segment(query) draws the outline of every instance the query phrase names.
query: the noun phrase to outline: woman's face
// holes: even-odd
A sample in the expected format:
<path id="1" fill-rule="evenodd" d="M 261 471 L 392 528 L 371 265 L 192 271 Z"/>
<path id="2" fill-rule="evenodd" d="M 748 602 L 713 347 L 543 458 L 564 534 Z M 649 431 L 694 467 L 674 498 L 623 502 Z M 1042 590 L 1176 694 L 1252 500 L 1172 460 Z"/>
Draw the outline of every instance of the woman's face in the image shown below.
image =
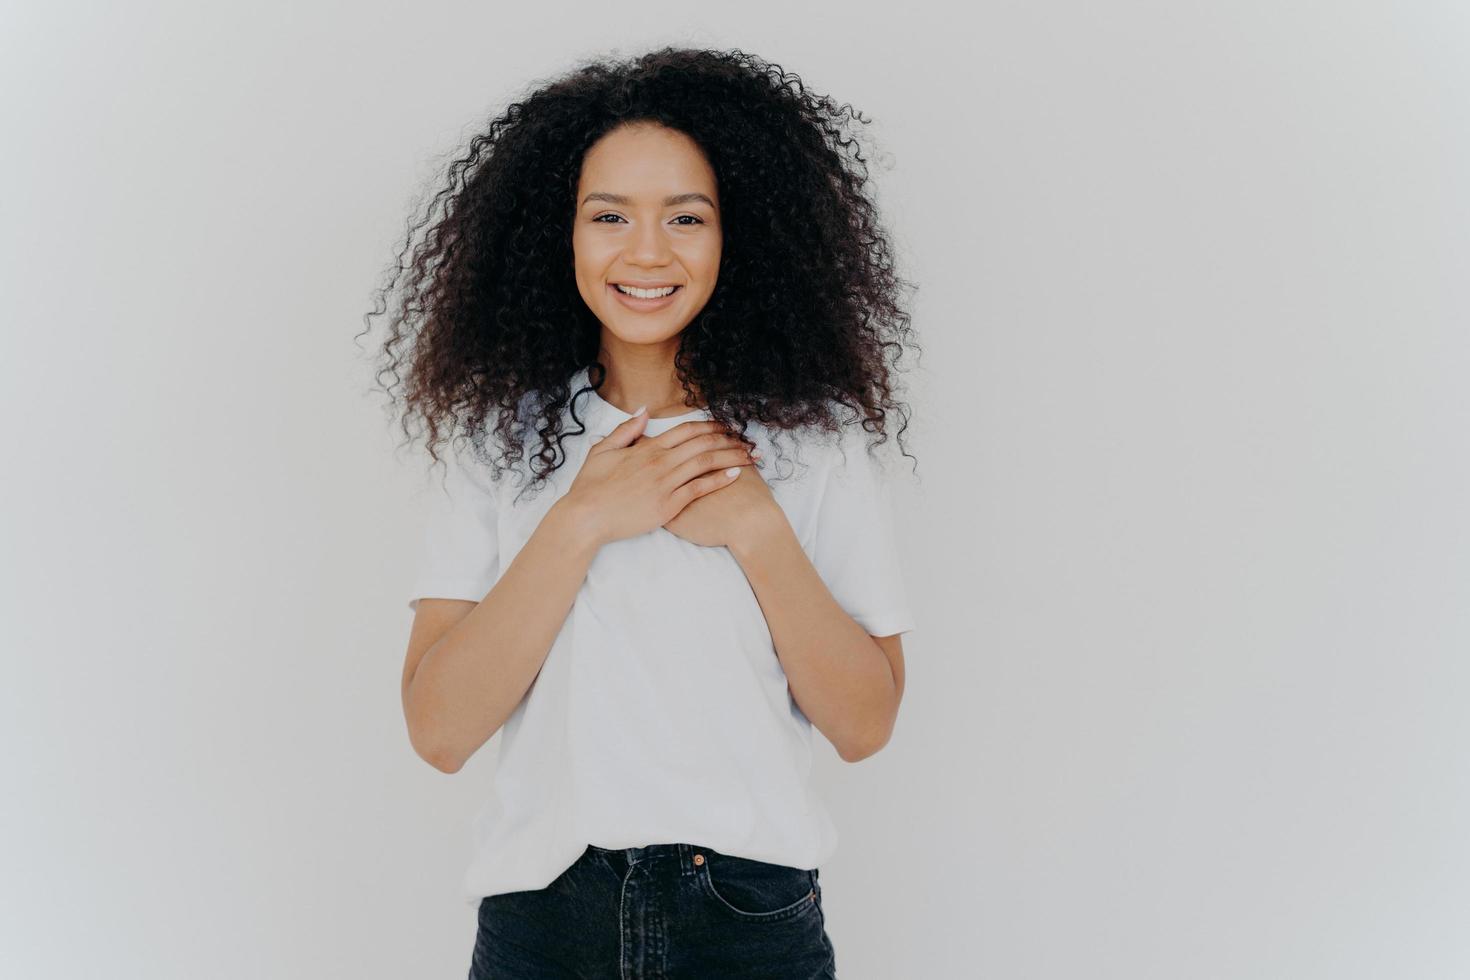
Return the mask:
<path id="1" fill-rule="evenodd" d="M 716 285 L 722 247 L 722 234 L 715 174 L 697 144 L 685 134 L 656 124 L 629 124 L 608 133 L 586 152 L 580 175 L 572 240 L 577 286 L 585 303 L 606 329 L 622 341 L 635 344 L 657 343 L 678 335 L 705 305 Z M 637 298 L 620 293 L 616 284 L 677 287 L 668 297 Z"/>

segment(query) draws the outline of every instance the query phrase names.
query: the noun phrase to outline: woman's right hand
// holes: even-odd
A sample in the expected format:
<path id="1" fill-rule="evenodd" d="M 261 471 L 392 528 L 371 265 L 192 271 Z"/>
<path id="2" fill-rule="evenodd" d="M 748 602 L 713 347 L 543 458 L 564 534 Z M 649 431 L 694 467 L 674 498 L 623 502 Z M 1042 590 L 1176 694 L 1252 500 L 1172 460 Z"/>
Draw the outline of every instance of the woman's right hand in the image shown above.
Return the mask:
<path id="1" fill-rule="evenodd" d="M 726 474 L 729 468 L 755 464 L 744 442 L 715 420 L 697 420 L 681 423 L 656 436 L 641 438 L 648 416 L 642 412 L 618 425 L 604 438 L 593 445 L 563 499 L 585 514 L 599 545 L 651 531 L 673 519 L 690 501 L 729 485 L 735 477 Z"/>

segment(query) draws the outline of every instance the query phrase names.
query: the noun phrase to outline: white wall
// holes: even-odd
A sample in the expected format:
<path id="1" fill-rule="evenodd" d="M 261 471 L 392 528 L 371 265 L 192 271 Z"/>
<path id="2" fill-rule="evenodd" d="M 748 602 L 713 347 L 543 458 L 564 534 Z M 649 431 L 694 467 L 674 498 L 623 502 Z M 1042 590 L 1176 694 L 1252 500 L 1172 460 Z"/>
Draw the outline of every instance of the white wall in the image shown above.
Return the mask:
<path id="1" fill-rule="evenodd" d="M 843 978 L 1444 978 L 1470 975 L 1470 722 L 1470 520 L 1467 516 L 1470 20 L 1462 4 L 1417 2 L 1055 3 L 806 8 L 788 4 L 685 5 L 296 4 L 39 4 L 0 13 L 4 467 L 0 719 L 0 972 L 12 977 L 461 977 L 475 922 L 456 890 L 488 768 L 479 758 L 451 779 L 412 755 L 398 705 L 419 456 L 398 452 L 354 334 L 416 198 L 445 157 L 513 91 L 582 55 L 679 41 L 756 51 L 869 113 L 895 168 L 876 171 L 927 351 L 911 381 L 920 482 L 902 484 L 907 562 L 922 627 L 908 638 L 908 688 L 896 738 L 877 757 L 849 768 L 825 747 L 820 776 L 843 837 L 822 884 Z"/>

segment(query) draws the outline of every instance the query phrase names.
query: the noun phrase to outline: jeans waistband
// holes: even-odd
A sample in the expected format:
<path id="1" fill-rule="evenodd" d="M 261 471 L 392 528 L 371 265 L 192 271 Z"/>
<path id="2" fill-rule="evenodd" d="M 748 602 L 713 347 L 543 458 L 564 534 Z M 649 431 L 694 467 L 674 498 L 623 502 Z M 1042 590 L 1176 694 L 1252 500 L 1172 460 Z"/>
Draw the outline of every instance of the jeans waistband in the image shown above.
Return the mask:
<path id="1" fill-rule="evenodd" d="M 592 844 L 587 845 L 590 851 L 604 855 L 619 855 L 627 868 L 639 862 L 675 860 L 683 875 L 693 875 L 705 859 L 704 855 L 713 850 L 705 846 L 684 842 L 676 842 L 621 848 L 607 848 Z"/>

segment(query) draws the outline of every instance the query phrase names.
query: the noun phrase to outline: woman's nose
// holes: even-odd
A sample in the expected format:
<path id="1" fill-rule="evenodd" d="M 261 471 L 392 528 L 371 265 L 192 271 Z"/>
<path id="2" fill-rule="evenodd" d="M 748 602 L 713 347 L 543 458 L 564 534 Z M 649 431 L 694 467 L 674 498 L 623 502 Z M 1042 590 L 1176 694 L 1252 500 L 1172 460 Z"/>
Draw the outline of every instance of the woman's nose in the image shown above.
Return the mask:
<path id="1" fill-rule="evenodd" d="M 667 238 L 660 227 L 655 224 L 646 224 L 635 229 L 628 248 L 627 259 L 632 264 L 654 266 L 665 264 L 670 252 Z"/>

